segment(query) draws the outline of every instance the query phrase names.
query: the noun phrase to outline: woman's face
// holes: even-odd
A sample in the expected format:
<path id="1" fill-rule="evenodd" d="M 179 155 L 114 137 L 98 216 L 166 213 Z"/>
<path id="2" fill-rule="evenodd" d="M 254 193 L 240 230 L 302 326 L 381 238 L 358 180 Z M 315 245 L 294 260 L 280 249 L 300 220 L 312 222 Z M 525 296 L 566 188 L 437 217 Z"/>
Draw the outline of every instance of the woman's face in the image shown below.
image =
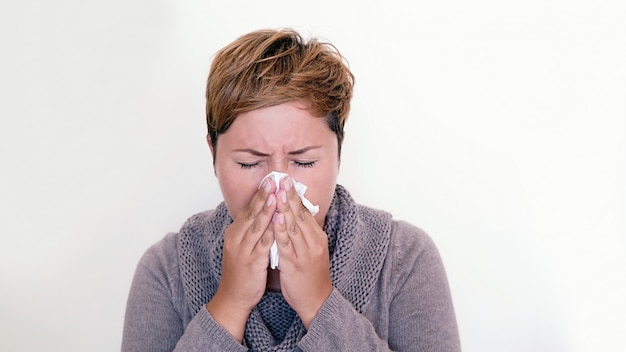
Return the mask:
<path id="1" fill-rule="evenodd" d="M 264 176 L 273 171 L 287 173 L 295 180 L 308 186 L 305 196 L 314 204 L 319 206 L 319 211 L 314 217 L 322 227 L 333 196 L 339 169 L 338 144 L 336 136 L 327 125 L 325 118 L 313 116 L 305 109 L 302 103 L 294 101 L 270 107 L 258 109 L 239 115 L 226 132 L 220 135 L 217 142 L 214 165 L 215 172 L 227 207 L 231 216 L 235 218 L 250 200 L 258 188 Z"/>

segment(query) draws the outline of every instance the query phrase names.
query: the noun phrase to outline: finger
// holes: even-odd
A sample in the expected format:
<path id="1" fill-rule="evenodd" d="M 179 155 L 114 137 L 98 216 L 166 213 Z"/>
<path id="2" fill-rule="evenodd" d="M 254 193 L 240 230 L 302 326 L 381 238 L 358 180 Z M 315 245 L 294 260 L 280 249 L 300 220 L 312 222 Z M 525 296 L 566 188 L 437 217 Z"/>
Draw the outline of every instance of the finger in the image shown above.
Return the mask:
<path id="1" fill-rule="evenodd" d="M 263 227 L 260 230 L 264 230 L 271 219 L 267 219 L 267 216 L 261 219 L 257 219 L 264 211 L 268 214 L 274 214 L 266 207 L 271 206 L 275 212 L 275 197 L 272 204 L 268 204 L 270 196 L 274 194 L 275 188 L 276 186 L 272 180 L 267 178 L 255 193 L 250 201 L 237 215 L 233 223 L 233 227 L 237 230 L 233 232 L 233 239 L 240 243 L 246 235 L 246 231 L 252 227 L 255 234 L 259 232 L 259 227 Z"/>
<path id="2" fill-rule="evenodd" d="M 282 185 L 286 193 L 287 204 L 294 220 L 295 225 L 291 225 L 291 219 L 287 217 L 288 230 L 294 230 L 288 233 L 295 233 L 295 229 L 292 229 L 291 226 L 298 226 L 303 235 L 304 241 L 309 245 L 311 241 L 320 240 L 313 237 L 309 237 L 318 233 L 319 226 L 313 216 L 303 203 L 293 184 L 294 180 L 287 176 Z M 279 207 L 279 211 L 285 211 L 285 210 Z"/>
<path id="3" fill-rule="evenodd" d="M 276 206 L 276 198 L 274 194 L 269 194 L 261 211 L 255 218 L 246 231 L 241 241 L 242 248 L 246 248 L 251 254 L 258 245 L 261 252 L 267 246 L 268 252 L 271 245 L 271 241 L 267 241 L 268 237 L 272 237 L 271 233 L 268 235 L 268 228 L 271 223 L 271 221 L 275 214 Z"/>
<path id="4" fill-rule="evenodd" d="M 277 213 L 274 212 L 267 227 L 265 229 L 262 235 L 259 239 L 254 245 L 253 252 L 258 253 L 265 254 L 269 254 L 270 247 L 271 247 L 275 239 L 274 232 L 274 227 L 273 220 Z M 274 200 L 275 203 L 275 197 L 272 195 L 270 195 Z"/>
<path id="5" fill-rule="evenodd" d="M 283 183 L 283 188 L 287 194 L 288 203 L 297 220 L 303 222 L 313 218 L 310 212 L 303 203 L 301 197 L 297 192 L 294 186 L 294 180 L 290 177 L 286 177 Z"/>
<path id="6" fill-rule="evenodd" d="M 280 190 L 277 196 L 278 205 L 277 206 L 278 212 L 284 220 L 284 231 L 287 236 L 286 238 L 290 243 L 296 256 L 300 253 L 305 253 L 308 247 L 308 245 L 299 223 L 290 205 L 291 202 L 300 202 L 299 198 L 296 200 L 290 200 L 286 190 Z"/>
<path id="7" fill-rule="evenodd" d="M 278 250 L 281 257 L 281 261 L 290 260 L 288 259 L 296 256 L 295 250 L 292 243 L 291 239 L 287 231 L 287 225 L 284 213 L 277 213 L 274 219 L 273 223 L 274 237 L 277 243 Z"/>

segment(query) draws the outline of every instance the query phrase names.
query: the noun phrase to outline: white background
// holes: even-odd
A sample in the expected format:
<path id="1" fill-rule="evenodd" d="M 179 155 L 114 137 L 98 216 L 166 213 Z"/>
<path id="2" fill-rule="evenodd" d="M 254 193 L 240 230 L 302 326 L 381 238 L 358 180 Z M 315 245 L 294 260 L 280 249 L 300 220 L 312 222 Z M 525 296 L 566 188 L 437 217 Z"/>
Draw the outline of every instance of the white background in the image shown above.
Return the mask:
<path id="1" fill-rule="evenodd" d="M 289 26 L 333 42 L 348 59 L 358 82 L 347 128 L 340 180 L 361 203 L 384 209 L 427 230 L 438 245 L 446 265 L 453 294 L 464 351 L 487 352 L 626 351 L 626 2 L 619 0 L 427 1 L 218 1 L 133 0 L 87 1 L 3 1 L 0 10 L 0 349 L 4 351 L 119 351 L 126 297 L 135 265 L 143 252 L 170 231 L 176 231 L 189 215 L 215 206 L 221 200 L 205 139 L 203 87 L 213 53 L 237 37 L 256 28 Z"/>

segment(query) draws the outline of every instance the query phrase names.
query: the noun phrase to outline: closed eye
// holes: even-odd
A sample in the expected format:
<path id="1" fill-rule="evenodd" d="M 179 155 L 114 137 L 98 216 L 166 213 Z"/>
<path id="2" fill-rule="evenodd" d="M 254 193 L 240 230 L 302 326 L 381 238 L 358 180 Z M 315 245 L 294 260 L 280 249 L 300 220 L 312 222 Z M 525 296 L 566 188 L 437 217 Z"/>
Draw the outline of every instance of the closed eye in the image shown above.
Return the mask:
<path id="1" fill-rule="evenodd" d="M 261 163 L 257 162 L 253 162 L 255 163 L 237 163 L 239 164 L 241 169 L 251 169 L 259 165 Z"/>
<path id="2" fill-rule="evenodd" d="M 307 168 L 313 167 L 315 163 L 315 161 L 307 162 L 303 162 L 294 160 L 293 162 L 298 166 L 300 167 Z"/>

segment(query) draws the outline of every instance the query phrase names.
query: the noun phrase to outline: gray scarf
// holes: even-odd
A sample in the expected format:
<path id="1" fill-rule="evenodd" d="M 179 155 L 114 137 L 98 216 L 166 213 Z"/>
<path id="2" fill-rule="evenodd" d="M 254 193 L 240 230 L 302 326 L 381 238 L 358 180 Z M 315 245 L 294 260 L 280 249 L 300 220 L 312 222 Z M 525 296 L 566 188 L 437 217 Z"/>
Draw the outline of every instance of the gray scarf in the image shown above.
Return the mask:
<path id="1" fill-rule="evenodd" d="M 326 217 L 324 229 L 327 235 L 330 254 L 331 279 L 334 287 L 360 312 L 368 301 L 384 261 L 389 242 L 391 227 L 391 214 L 356 204 L 346 189 L 340 185 L 336 185 L 335 194 Z M 233 222 L 223 201 L 215 210 L 194 215 L 184 224 L 179 233 L 178 252 L 182 280 L 189 306 L 194 316 L 214 296 L 220 281 L 224 230 Z M 282 295 L 267 293 L 251 313 L 247 323 L 244 338 L 246 345 L 252 351 L 296 351 L 297 343 L 304 335 L 306 331 L 299 318 L 287 304 Z"/>

